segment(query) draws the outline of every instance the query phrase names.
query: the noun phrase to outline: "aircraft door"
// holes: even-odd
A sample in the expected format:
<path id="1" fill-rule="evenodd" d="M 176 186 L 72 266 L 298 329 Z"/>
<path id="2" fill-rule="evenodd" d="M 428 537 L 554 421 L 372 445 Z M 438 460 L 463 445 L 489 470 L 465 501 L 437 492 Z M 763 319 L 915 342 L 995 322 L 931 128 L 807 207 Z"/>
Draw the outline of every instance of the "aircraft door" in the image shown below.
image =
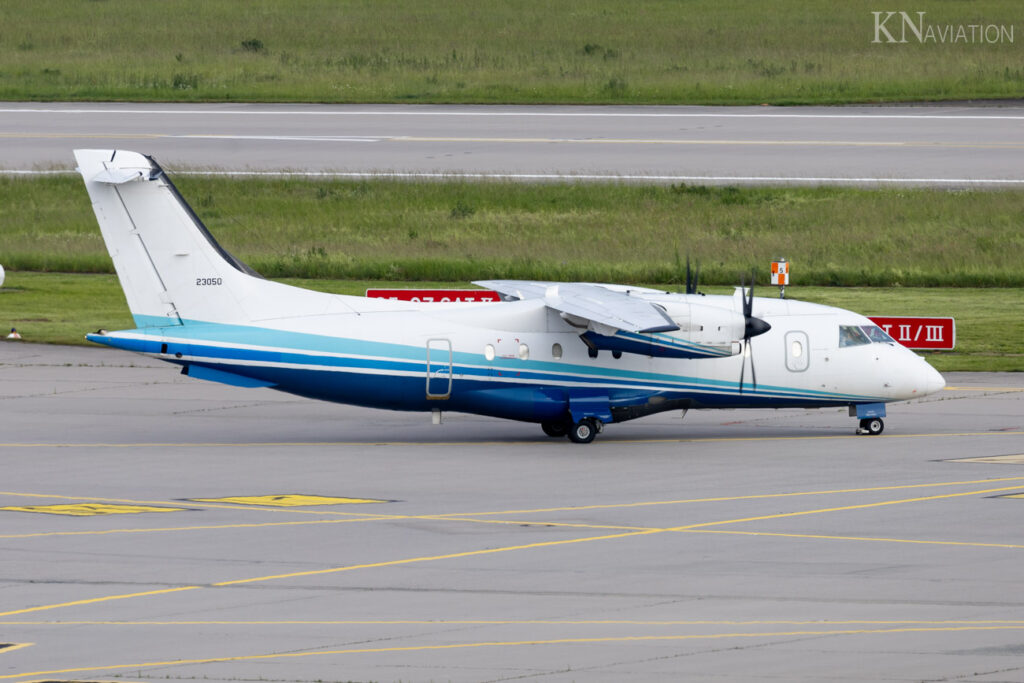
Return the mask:
<path id="1" fill-rule="evenodd" d="M 427 340 L 426 353 L 426 399 L 431 400 L 442 400 L 450 398 L 452 387 L 452 348 L 450 340 L 446 339 L 435 338 Z"/>
<path id="2" fill-rule="evenodd" d="M 786 333 L 785 338 L 785 351 L 786 365 L 787 369 L 793 372 L 801 372 L 806 371 L 809 365 L 810 355 L 810 348 L 807 334 L 801 331 L 791 331 Z"/>

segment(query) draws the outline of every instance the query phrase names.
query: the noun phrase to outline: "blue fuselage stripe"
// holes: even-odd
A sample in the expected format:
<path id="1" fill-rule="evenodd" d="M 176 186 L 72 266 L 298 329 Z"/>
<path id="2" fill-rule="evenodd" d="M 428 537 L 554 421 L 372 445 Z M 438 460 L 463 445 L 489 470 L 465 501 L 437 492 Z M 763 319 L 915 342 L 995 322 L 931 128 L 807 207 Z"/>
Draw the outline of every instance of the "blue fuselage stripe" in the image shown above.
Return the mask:
<path id="1" fill-rule="evenodd" d="M 285 331 L 249 326 L 215 324 L 190 321 L 180 326 L 142 329 L 111 335 L 89 335 L 93 341 L 138 352 L 150 353 L 176 364 L 195 364 L 275 384 L 279 390 L 328 400 L 412 411 L 435 407 L 532 420 L 551 419 L 565 411 L 570 396 L 588 386 L 607 392 L 609 405 L 625 407 L 648 406 L 648 412 L 657 412 L 656 405 L 674 406 L 686 401 L 693 407 L 761 406 L 765 407 L 842 405 L 883 399 L 777 386 L 759 386 L 756 391 L 745 387 L 741 394 L 736 383 L 695 377 L 543 361 L 498 358 L 488 362 L 479 354 L 455 351 L 452 355 L 450 396 L 440 401 L 427 398 L 427 364 L 425 347 Z M 447 370 L 447 353 L 442 364 L 432 359 L 432 371 Z M 447 389 L 447 374 L 442 371 L 440 381 L 436 375 L 432 382 Z"/>

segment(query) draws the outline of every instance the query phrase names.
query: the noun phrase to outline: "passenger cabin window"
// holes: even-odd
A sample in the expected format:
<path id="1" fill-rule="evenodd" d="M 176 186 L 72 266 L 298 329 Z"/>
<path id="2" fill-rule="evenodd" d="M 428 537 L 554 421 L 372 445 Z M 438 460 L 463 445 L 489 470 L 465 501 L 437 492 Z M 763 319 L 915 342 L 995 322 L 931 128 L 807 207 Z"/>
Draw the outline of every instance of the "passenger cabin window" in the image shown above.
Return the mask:
<path id="1" fill-rule="evenodd" d="M 801 331 L 794 331 L 786 332 L 785 340 L 787 352 L 785 360 L 787 369 L 793 372 L 802 372 L 808 369 L 810 358 L 807 334 Z"/>
<path id="2" fill-rule="evenodd" d="M 839 346 L 840 348 L 870 344 L 870 339 L 859 326 L 839 326 Z"/>

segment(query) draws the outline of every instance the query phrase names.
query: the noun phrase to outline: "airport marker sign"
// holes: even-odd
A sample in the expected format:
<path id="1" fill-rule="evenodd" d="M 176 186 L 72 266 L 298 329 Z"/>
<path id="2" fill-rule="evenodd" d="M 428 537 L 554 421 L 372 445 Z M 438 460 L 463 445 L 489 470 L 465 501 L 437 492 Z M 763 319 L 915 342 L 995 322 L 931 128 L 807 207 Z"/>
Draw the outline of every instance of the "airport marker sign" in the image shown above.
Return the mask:
<path id="1" fill-rule="evenodd" d="M 955 323 L 953 318 L 945 317 L 869 316 L 870 319 L 894 339 L 905 347 L 916 350 L 953 350 L 955 345 Z"/>

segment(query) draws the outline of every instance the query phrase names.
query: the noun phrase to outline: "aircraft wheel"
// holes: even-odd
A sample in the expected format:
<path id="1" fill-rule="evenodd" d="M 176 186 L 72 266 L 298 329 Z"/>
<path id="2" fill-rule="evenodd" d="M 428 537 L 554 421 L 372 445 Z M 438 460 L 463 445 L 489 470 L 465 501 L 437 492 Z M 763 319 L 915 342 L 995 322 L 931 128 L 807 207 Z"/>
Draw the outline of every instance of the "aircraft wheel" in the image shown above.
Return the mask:
<path id="1" fill-rule="evenodd" d="M 860 421 L 860 432 L 869 435 L 877 435 L 882 433 L 884 429 L 884 421 L 880 418 L 868 418 Z"/>
<path id="2" fill-rule="evenodd" d="M 598 427 L 594 418 L 583 418 L 572 427 L 568 433 L 569 439 L 575 443 L 589 443 L 593 441 L 598 432 Z"/>
<path id="3" fill-rule="evenodd" d="M 564 437 L 568 434 L 569 428 L 569 424 L 565 421 L 545 421 L 541 423 L 541 428 L 546 435 L 550 437 Z"/>

